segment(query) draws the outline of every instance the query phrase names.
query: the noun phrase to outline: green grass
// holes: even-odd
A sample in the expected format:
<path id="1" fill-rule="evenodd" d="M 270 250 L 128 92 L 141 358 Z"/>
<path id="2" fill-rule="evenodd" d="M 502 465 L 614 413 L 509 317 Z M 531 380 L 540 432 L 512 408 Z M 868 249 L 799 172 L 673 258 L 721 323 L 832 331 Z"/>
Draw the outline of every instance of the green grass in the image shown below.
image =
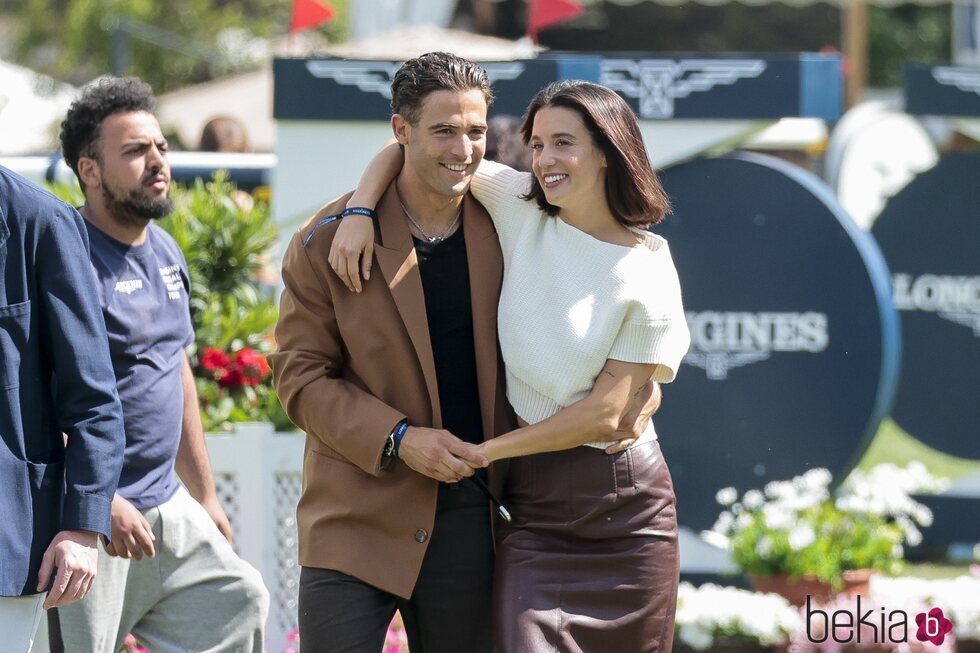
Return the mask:
<path id="1" fill-rule="evenodd" d="M 921 461 L 933 475 L 954 480 L 966 475 L 980 472 L 980 460 L 969 460 L 945 454 L 922 443 L 906 432 L 890 419 L 886 419 L 882 423 L 871 444 L 858 465 L 859 469 L 866 470 L 877 464 L 888 462 L 903 466 L 911 461 Z"/>
<path id="2" fill-rule="evenodd" d="M 905 577 L 912 577 L 921 578 L 929 580 L 949 579 L 970 574 L 970 565 L 967 563 L 958 564 L 933 562 L 922 562 L 918 563 L 909 563 L 905 571 L 901 575 Z"/>

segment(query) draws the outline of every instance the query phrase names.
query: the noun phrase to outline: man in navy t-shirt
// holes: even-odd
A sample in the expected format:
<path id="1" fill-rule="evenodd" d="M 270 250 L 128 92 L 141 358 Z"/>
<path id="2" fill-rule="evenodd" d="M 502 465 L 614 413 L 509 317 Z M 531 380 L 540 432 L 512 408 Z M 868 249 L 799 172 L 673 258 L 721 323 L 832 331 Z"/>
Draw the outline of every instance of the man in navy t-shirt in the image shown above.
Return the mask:
<path id="1" fill-rule="evenodd" d="M 126 437 L 125 457 L 118 490 L 112 502 L 112 538 L 99 555 L 99 576 L 88 598 L 59 612 L 54 635 L 70 653 L 115 653 L 131 631 L 155 653 L 174 651 L 261 651 L 269 597 L 258 572 L 233 553 L 229 523 L 217 497 L 205 446 L 194 381 L 185 349 L 194 342 L 188 299 L 190 285 L 186 262 L 174 240 L 151 221 L 167 216 L 174 209 L 169 197 L 170 169 L 166 158 L 167 144 L 152 112 L 155 102 L 149 87 L 135 78 L 106 78 L 88 89 L 70 108 L 61 133 L 64 157 L 80 181 L 86 200 L 80 211 L 85 219 L 114 371 L 123 409 Z"/>

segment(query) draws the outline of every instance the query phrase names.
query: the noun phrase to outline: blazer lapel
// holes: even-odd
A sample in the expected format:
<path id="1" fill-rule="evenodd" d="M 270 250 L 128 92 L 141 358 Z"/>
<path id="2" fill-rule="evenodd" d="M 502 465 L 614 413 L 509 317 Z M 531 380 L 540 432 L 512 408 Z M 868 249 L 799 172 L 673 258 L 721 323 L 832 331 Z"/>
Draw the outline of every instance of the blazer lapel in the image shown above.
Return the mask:
<path id="1" fill-rule="evenodd" d="M 440 404 L 434 360 L 425 306 L 425 301 L 415 248 L 397 196 L 394 183 L 392 183 L 379 203 L 377 210 L 381 243 L 376 245 L 375 252 L 379 268 L 387 283 L 399 314 L 412 342 L 421 367 L 430 399 L 432 411 L 432 428 L 442 428 Z"/>
<path id="2" fill-rule="evenodd" d="M 463 211 L 463 222 L 469 272 L 473 321 L 474 345 L 484 437 L 489 440 L 495 433 L 494 421 L 499 368 L 497 338 L 497 312 L 503 269 L 502 258 L 494 227 L 485 209 L 468 193 L 464 198 Z"/>

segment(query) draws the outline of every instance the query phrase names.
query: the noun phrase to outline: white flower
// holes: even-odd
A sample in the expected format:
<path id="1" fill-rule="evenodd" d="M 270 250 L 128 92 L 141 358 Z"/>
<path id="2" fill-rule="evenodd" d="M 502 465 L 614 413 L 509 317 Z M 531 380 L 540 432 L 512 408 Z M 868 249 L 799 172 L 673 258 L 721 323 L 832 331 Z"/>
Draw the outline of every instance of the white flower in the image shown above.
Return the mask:
<path id="1" fill-rule="evenodd" d="M 832 474 L 825 468 L 816 468 L 806 471 L 801 477 L 805 484 L 806 488 L 812 491 L 824 490 L 828 487 L 832 480 Z"/>
<path id="2" fill-rule="evenodd" d="M 800 551 L 814 543 L 816 539 L 816 535 L 810 526 L 806 524 L 799 524 L 790 532 L 788 538 L 790 546 L 794 551 Z"/>
<path id="3" fill-rule="evenodd" d="M 764 491 L 766 496 L 774 499 L 791 497 L 797 494 L 792 482 L 788 481 L 772 481 L 765 486 Z"/>
<path id="4" fill-rule="evenodd" d="M 762 559 L 766 559 L 772 552 L 773 547 L 773 543 L 771 538 L 767 536 L 762 536 L 756 544 L 756 552 Z"/>
<path id="5" fill-rule="evenodd" d="M 918 524 L 924 527 L 928 527 L 932 525 L 933 521 L 933 513 L 926 505 L 918 504 L 912 508 L 912 517 Z"/>
<path id="6" fill-rule="evenodd" d="M 779 504 L 768 504 L 763 507 L 763 513 L 765 524 L 769 529 L 776 530 L 786 530 L 794 525 L 794 512 Z"/>
<path id="7" fill-rule="evenodd" d="M 695 588 L 688 583 L 681 583 L 678 592 L 678 605 L 675 622 L 678 630 L 678 639 L 698 650 L 705 650 L 712 647 L 715 633 L 735 634 L 768 646 L 787 644 L 790 633 L 802 628 L 802 620 L 798 611 L 783 598 L 772 594 L 760 594 L 739 589 L 708 584 Z"/>
<path id="8" fill-rule="evenodd" d="M 719 490 L 716 494 L 715 498 L 718 503 L 724 506 L 729 506 L 737 501 L 737 490 L 733 487 L 727 487 Z"/>
<path id="9" fill-rule="evenodd" d="M 762 507 L 765 502 L 765 497 L 759 490 L 753 489 L 746 492 L 742 501 L 743 505 L 748 509 L 754 511 Z"/>
<path id="10" fill-rule="evenodd" d="M 723 534 L 714 530 L 705 530 L 701 532 L 701 539 L 710 545 L 723 549 L 730 550 L 732 546 L 730 538 Z"/>
<path id="11" fill-rule="evenodd" d="M 735 519 L 731 512 L 727 511 L 722 511 L 717 519 L 711 530 L 715 531 L 722 534 L 725 534 L 730 532 L 735 523 Z"/>
<path id="12" fill-rule="evenodd" d="M 713 634 L 705 628 L 698 625 L 685 625 L 679 627 L 678 632 L 679 639 L 695 650 L 706 650 L 713 644 Z"/>

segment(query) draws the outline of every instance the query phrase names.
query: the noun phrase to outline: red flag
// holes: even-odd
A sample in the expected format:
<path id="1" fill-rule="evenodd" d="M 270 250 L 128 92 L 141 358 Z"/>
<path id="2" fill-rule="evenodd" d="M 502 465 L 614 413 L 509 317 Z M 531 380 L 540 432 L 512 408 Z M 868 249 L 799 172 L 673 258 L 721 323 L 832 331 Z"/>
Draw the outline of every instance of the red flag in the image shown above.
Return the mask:
<path id="1" fill-rule="evenodd" d="M 583 5 L 574 0 L 530 0 L 529 4 L 527 22 L 527 31 L 532 40 L 537 41 L 538 33 L 544 29 L 578 16 L 584 11 Z"/>
<path id="2" fill-rule="evenodd" d="M 331 20 L 335 17 L 335 11 L 331 6 L 324 3 L 319 0 L 293 0 L 292 18 L 289 31 L 292 33 L 314 27 Z"/>

